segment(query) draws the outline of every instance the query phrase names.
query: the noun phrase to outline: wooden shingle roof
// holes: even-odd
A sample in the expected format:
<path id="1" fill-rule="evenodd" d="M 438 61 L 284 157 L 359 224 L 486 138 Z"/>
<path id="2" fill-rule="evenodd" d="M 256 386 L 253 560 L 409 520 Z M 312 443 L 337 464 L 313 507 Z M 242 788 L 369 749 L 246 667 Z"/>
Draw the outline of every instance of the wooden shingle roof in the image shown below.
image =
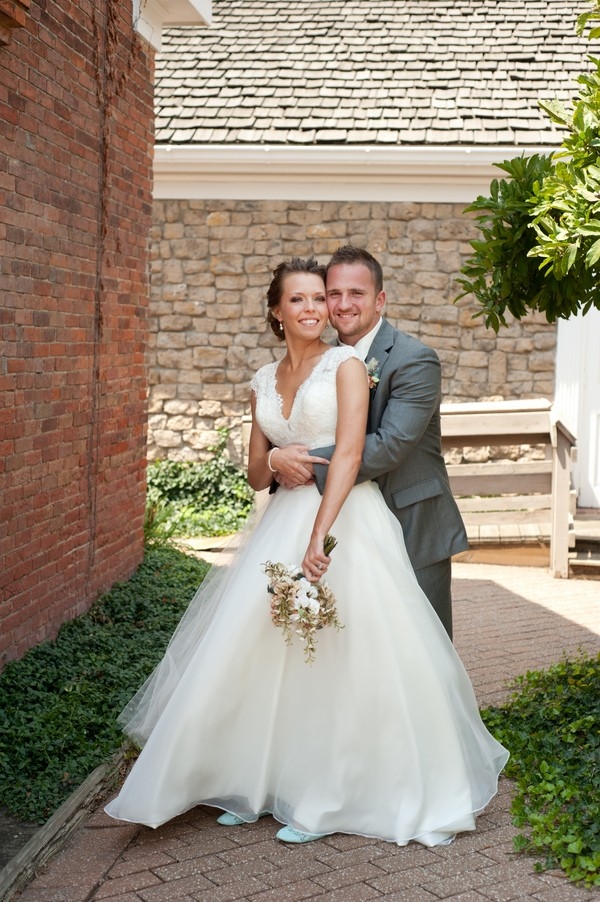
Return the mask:
<path id="1" fill-rule="evenodd" d="M 538 106 L 538 100 L 557 97 L 565 101 L 576 95 L 576 77 L 590 66 L 585 54 L 599 49 L 575 34 L 575 18 L 590 7 L 584 0 L 374 0 L 213 0 L 213 24 L 207 28 L 174 27 L 165 31 L 156 63 L 156 142 L 160 145 L 226 144 L 313 145 L 557 145 L 561 136 Z"/>

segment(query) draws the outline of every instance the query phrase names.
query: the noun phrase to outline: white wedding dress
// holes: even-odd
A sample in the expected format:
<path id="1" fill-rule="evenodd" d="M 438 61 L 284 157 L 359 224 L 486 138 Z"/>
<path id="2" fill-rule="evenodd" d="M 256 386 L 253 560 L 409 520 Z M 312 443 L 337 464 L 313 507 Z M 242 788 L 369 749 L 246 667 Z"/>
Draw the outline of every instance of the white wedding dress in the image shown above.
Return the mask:
<path id="1" fill-rule="evenodd" d="M 177 629 L 161 664 L 121 715 L 126 730 L 145 746 L 118 796 L 105 809 L 114 818 L 156 827 L 199 804 L 224 809 L 252 822 L 264 811 L 301 831 L 320 834 L 355 833 L 405 844 L 411 840 L 434 846 L 460 831 L 474 830 L 475 818 L 494 794 L 508 753 L 487 731 L 480 718 L 471 683 L 449 639 L 417 583 L 406 554 L 402 533 L 374 482 L 353 487 L 331 531 L 338 541 L 326 578 L 335 595 L 342 629 L 325 628 L 317 633 L 316 660 L 307 665 L 300 640 L 286 646 L 282 633 L 271 624 L 264 561 L 301 563 L 320 499 L 316 486 L 277 491 L 269 499 L 230 567 L 212 570 Z M 253 378 L 259 424 L 274 445 L 299 442 L 314 448 L 334 443 L 336 415 L 336 370 L 353 351 L 341 346 L 327 351 L 297 394 L 289 419 L 284 419 L 275 381 L 277 363 L 266 365 Z"/>

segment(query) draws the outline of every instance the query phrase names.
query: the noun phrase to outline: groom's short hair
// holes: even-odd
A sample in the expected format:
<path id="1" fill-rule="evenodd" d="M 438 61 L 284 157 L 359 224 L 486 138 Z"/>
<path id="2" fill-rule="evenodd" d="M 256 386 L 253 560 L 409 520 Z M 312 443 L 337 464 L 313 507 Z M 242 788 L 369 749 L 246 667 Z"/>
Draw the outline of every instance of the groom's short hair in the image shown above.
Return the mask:
<path id="1" fill-rule="evenodd" d="M 339 247 L 333 254 L 326 266 L 326 273 L 328 273 L 330 268 L 335 265 L 346 264 L 361 264 L 367 267 L 370 271 L 372 275 L 377 295 L 383 290 L 383 273 L 381 265 L 365 248 L 349 245 L 345 245 Z"/>

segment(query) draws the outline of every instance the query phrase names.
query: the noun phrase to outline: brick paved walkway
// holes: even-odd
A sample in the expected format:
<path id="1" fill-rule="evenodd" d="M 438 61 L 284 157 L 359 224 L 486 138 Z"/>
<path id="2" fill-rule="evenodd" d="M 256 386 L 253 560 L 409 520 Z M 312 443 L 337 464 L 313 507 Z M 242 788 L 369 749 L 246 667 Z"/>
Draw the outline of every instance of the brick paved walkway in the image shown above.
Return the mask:
<path id="1" fill-rule="evenodd" d="M 304 846 L 285 847 L 274 839 L 278 825 L 269 817 L 254 825 L 235 828 L 218 827 L 211 809 L 198 808 L 155 831 L 131 825 L 120 825 L 98 811 L 20 895 L 20 902 L 86 902 L 105 899 L 123 902 L 291 902 L 308 899 L 324 902 L 362 902 L 382 898 L 389 902 L 527 902 L 576 902 L 600 898 L 600 892 L 575 888 L 558 872 L 535 873 L 532 860 L 513 854 L 510 816 L 511 782 L 501 778 L 498 795 L 478 820 L 476 833 L 460 835 L 453 845 L 431 850 L 414 843 L 402 849 L 388 843 L 338 834 Z M 456 646 L 471 677 L 481 705 L 499 702 L 506 694 L 505 681 L 529 670 L 544 667 L 582 649 L 594 653 L 600 648 L 600 580 L 553 580 L 544 569 L 457 563 L 454 568 Z"/>

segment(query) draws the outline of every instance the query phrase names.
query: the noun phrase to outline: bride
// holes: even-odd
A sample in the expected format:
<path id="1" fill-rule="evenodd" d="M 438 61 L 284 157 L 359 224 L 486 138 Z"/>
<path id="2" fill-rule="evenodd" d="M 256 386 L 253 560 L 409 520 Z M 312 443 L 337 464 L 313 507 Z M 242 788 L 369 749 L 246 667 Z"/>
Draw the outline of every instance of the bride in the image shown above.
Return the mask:
<path id="1" fill-rule="evenodd" d="M 508 753 L 487 731 L 480 718 L 471 683 L 443 627 L 417 583 L 405 550 L 401 528 L 372 481 L 354 486 L 365 436 L 369 390 L 364 364 L 349 346 L 332 347 L 321 340 L 328 321 L 323 269 L 315 260 L 294 258 L 277 266 L 268 293 L 268 318 L 274 333 L 287 342 L 283 360 L 263 366 L 252 379 L 252 427 L 247 478 L 256 491 L 269 487 L 273 477 L 273 448 L 293 441 L 313 448 L 336 444 L 322 498 L 314 484 L 271 494 L 230 567 L 212 570 L 179 625 L 159 666 L 120 716 L 126 731 L 144 747 L 119 794 L 105 809 L 114 818 L 156 827 L 201 803 L 223 810 L 218 822 L 229 825 L 252 822 L 267 812 L 283 824 L 276 837 L 287 842 L 307 842 L 338 831 L 376 837 L 403 845 L 412 840 L 431 846 L 452 841 L 457 832 L 475 829 L 475 818 L 495 793 Z M 326 575 L 344 628 L 319 631 L 314 663 L 306 664 L 303 644 L 295 637 L 289 646 L 272 623 L 263 564 L 268 561 L 298 564 L 311 583 Z M 339 543 L 330 557 L 324 552 L 323 540 L 331 531 Z"/>

